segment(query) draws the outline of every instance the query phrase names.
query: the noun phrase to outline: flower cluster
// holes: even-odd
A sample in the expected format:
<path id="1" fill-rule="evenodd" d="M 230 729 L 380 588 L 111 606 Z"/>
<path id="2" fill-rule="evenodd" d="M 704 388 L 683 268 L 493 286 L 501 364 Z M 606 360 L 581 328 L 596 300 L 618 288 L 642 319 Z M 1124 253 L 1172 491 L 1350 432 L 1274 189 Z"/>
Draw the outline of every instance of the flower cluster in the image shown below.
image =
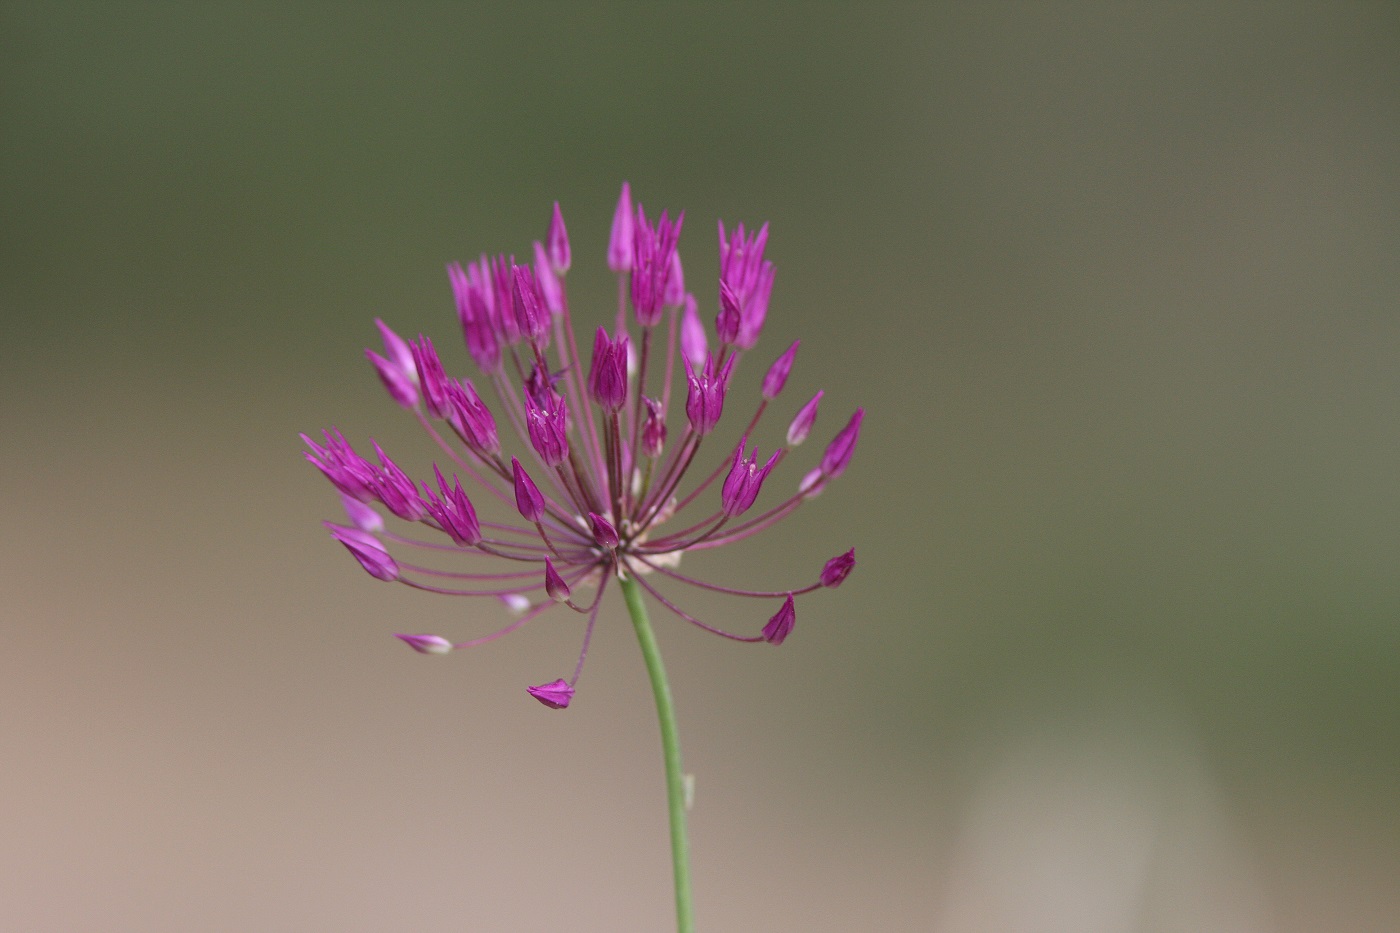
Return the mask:
<path id="1" fill-rule="evenodd" d="M 624 183 L 614 218 L 606 260 L 619 279 L 619 304 L 613 333 L 598 327 L 587 367 L 580 354 L 564 283 L 572 252 L 557 202 L 545 241 L 535 243 L 533 263 L 499 255 L 447 267 L 465 346 L 480 372 L 479 383 L 494 399 L 494 412 L 473 380 L 448 376 L 431 339 L 406 340 L 377 320 L 385 352 L 365 351 L 391 398 L 414 416 L 450 463 L 451 479 L 435 464 L 431 482 L 416 483 L 372 440 L 375 462 L 361 455 L 333 428 L 318 442 L 304 435 L 306 457 L 340 491 L 350 524 L 325 524 L 372 577 L 439 594 L 496 597 L 518 616 L 495 633 L 459 643 L 429 633 L 397 636 L 420 653 L 439 654 L 492 641 L 559 605 L 588 617 L 573 676 L 527 689 L 546 707 L 565 708 L 573 696 L 607 586 L 613 578 L 634 580 L 671 613 L 708 631 L 737 641 L 781 644 L 794 629 L 796 596 L 842 583 L 855 564 L 853 549 L 830 559 L 809 586 L 768 592 L 737 589 L 698 580 L 677 570 L 683 553 L 717 547 L 752 537 L 786 517 L 845 471 L 856 446 L 864 410 L 857 409 L 788 498 L 754 511 L 769 476 L 812 429 L 823 393 L 800 406 L 786 433 L 786 444 L 765 457 L 747 439 L 786 384 L 799 345 L 796 341 L 771 364 L 762 381 L 761 397 L 740 441 L 692 484 L 700 451 L 721 420 L 735 367 L 761 334 L 773 285 L 774 265 L 764 257 L 769 228 L 719 230 L 720 278 L 715 349 L 685 283 L 678 247 L 684 216 L 649 218 Z M 662 579 L 741 597 L 781 602 L 756 636 L 726 632 L 687 613 L 657 586 Z M 679 353 L 683 374 L 685 423 L 675 438 L 668 422 Z M 398 519 L 436 532 L 426 540 L 389 530 L 376 504 Z M 472 496 L 498 499 L 509 521 L 479 519 Z M 413 552 L 458 562 L 452 569 L 407 562 Z"/>

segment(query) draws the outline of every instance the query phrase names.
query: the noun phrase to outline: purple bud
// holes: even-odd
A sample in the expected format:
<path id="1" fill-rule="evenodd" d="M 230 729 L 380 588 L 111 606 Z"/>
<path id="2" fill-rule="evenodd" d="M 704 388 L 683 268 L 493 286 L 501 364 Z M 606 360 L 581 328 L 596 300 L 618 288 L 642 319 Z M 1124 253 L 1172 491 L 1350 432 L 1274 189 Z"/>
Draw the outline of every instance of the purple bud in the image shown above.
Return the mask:
<path id="1" fill-rule="evenodd" d="M 629 183 L 623 182 L 612 225 L 607 255 L 607 262 L 610 269 L 618 273 L 630 271 L 633 267 L 633 212 L 630 188 Z"/>
<path id="2" fill-rule="evenodd" d="M 616 529 L 608 519 L 593 512 L 588 513 L 593 535 L 599 545 L 610 550 L 619 547 L 620 540 Z"/>
<path id="3" fill-rule="evenodd" d="M 770 401 L 776 399 L 783 390 L 792 368 L 797 350 L 800 344 L 800 340 L 794 342 L 786 351 L 775 360 L 763 379 L 761 393 L 763 398 Z"/>
<path id="4" fill-rule="evenodd" d="M 787 435 L 788 446 L 795 447 L 801 444 L 808 436 L 812 428 L 818 412 L 819 405 L 824 394 L 824 390 L 819 390 L 814 397 L 810 400 L 800 409 L 788 428 Z"/>
<path id="5" fill-rule="evenodd" d="M 643 453 L 650 458 L 656 458 L 663 450 L 667 435 L 667 428 L 664 411 L 659 401 L 649 398 L 643 398 L 648 412 L 643 425 L 641 443 Z"/>
<path id="6" fill-rule="evenodd" d="M 557 276 L 564 277 L 571 265 L 571 254 L 570 245 L 559 203 L 555 201 L 547 238 L 547 253 L 552 270 Z"/>
<path id="7" fill-rule="evenodd" d="M 445 417 L 450 409 L 448 403 L 448 381 L 440 360 L 430 339 L 420 334 L 419 339 L 411 344 L 411 350 L 414 360 L 419 382 L 428 411 L 436 417 Z"/>
<path id="8" fill-rule="evenodd" d="M 567 422 L 567 403 L 560 397 L 537 400 L 527 393 L 525 399 L 527 428 L 532 445 L 545 464 L 550 467 L 557 466 L 567 458 L 569 449 L 566 436 Z"/>
<path id="9" fill-rule="evenodd" d="M 469 547 L 477 545 L 481 540 L 480 525 L 473 506 L 463 490 L 459 480 L 455 475 L 453 486 L 449 488 L 440 470 L 435 463 L 433 469 L 439 492 L 435 493 L 425 484 L 423 502 L 427 512 L 452 539 L 458 545 Z"/>
<path id="10" fill-rule="evenodd" d="M 538 240 L 534 242 L 535 259 L 535 275 L 545 307 L 555 316 L 563 313 L 563 291 L 546 255 L 545 248 Z"/>
<path id="11" fill-rule="evenodd" d="M 823 587 L 836 588 L 845 580 L 855 565 L 855 551 L 853 547 L 852 549 L 827 561 L 820 574 L 820 582 Z"/>
<path id="12" fill-rule="evenodd" d="M 789 593 L 783 605 L 764 627 L 762 633 L 764 640 L 771 644 L 781 645 L 791 632 L 795 623 L 795 606 L 793 598 Z"/>
<path id="13" fill-rule="evenodd" d="M 533 523 L 539 522 L 544 511 L 544 500 L 538 488 L 515 457 L 512 457 L 515 496 L 518 509 L 522 517 L 527 521 Z"/>
<path id="14" fill-rule="evenodd" d="M 716 320 L 716 325 L 718 337 L 721 343 L 727 345 L 735 343 L 739 335 L 742 323 L 742 315 L 737 297 L 730 286 L 721 279 L 719 287 L 720 292 L 721 308 Z"/>
<path id="15" fill-rule="evenodd" d="M 680 305 L 686 293 L 685 288 L 683 267 L 678 251 L 672 252 L 669 273 L 666 279 L 663 295 L 663 303 L 669 307 L 676 307 Z"/>
<path id="16" fill-rule="evenodd" d="M 499 255 L 488 262 L 491 300 L 494 311 L 492 320 L 498 332 L 498 339 L 508 345 L 515 345 L 521 336 L 519 321 L 514 307 L 515 303 L 514 269 L 516 265 L 514 256 Z"/>
<path id="17" fill-rule="evenodd" d="M 739 224 L 731 237 L 727 238 L 722 221 L 719 225 L 721 296 L 728 285 L 734 308 L 737 312 L 738 323 L 729 325 L 736 328 L 732 342 L 742 349 L 748 350 L 756 343 L 765 319 L 774 277 L 774 266 L 763 258 L 769 230 L 767 223 L 752 237 L 747 234 L 743 224 Z"/>
<path id="18" fill-rule="evenodd" d="M 600 327 L 596 331 L 592 363 L 589 375 L 589 389 L 591 397 L 606 412 L 613 413 L 622 408 L 626 401 L 628 390 L 628 341 L 626 335 L 621 335 L 614 341 L 609 340 L 604 329 Z"/>
<path id="19" fill-rule="evenodd" d="M 347 527 L 325 522 L 325 526 L 337 540 L 341 542 L 371 576 L 384 581 L 396 581 L 399 577 L 399 567 L 384 547 L 374 535 L 356 528 Z"/>
<path id="20" fill-rule="evenodd" d="M 527 687 L 527 692 L 544 705 L 553 709 L 564 709 L 568 707 L 574 695 L 574 688 L 561 678 L 548 684 Z"/>
<path id="21" fill-rule="evenodd" d="M 453 644 L 440 636 L 429 634 L 395 634 L 395 636 L 407 644 L 417 652 L 425 654 L 441 655 L 449 653 L 453 650 Z"/>
<path id="22" fill-rule="evenodd" d="M 463 328 L 465 344 L 470 354 L 481 369 L 488 374 L 496 372 L 501 363 L 500 348 L 495 324 L 494 297 L 489 263 L 484 256 L 479 263 L 470 263 L 465 273 L 457 262 L 450 264 L 448 269 L 457 298 L 459 319 Z"/>
<path id="23" fill-rule="evenodd" d="M 550 598 L 557 602 L 562 603 L 568 601 L 571 595 L 569 586 L 555 568 L 550 558 L 545 557 L 545 589 Z"/>
<path id="24" fill-rule="evenodd" d="M 858 408 L 848 423 L 833 439 L 825 450 L 821 463 L 822 472 L 830 477 L 839 477 L 847 467 L 855 450 L 863 417 L 863 408 Z"/>
<path id="25" fill-rule="evenodd" d="M 382 356 L 367 348 L 365 354 L 374 366 L 379 377 L 393 400 L 404 408 L 413 409 L 418 403 L 418 378 L 413 354 L 408 344 L 379 319 L 375 321 L 380 330 L 387 356 Z"/>
<path id="26" fill-rule="evenodd" d="M 685 305 L 682 317 L 681 334 L 681 347 L 683 358 L 690 361 L 692 367 L 698 368 L 703 367 L 708 351 L 708 342 L 705 330 L 697 312 L 696 298 L 688 293 L 685 297 Z"/>
<path id="27" fill-rule="evenodd" d="M 468 378 L 458 383 L 453 383 L 449 392 L 450 413 L 447 420 L 457 434 L 471 450 L 484 458 L 494 457 L 500 450 L 500 442 L 494 418 Z"/>
<path id="28" fill-rule="evenodd" d="M 529 265 L 514 265 L 512 269 L 512 301 L 515 319 L 521 333 L 534 343 L 546 343 L 550 321 L 550 317 L 540 292 L 540 288 L 533 270 Z"/>
<path id="29" fill-rule="evenodd" d="M 381 531 L 385 528 L 382 516 L 368 505 L 341 491 L 341 500 L 351 524 L 363 531 L 372 533 Z"/>
<path id="30" fill-rule="evenodd" d="M 758 451 L 756 445 L 749 459 L 743 456 L 743 449 L 747 439 L 747 435 L 736 449 L 733 465 L 722 486 L 721 497 L 722 509 L 725 515 L 731 518 L 737 517 L 747 511 L 755 502 L 764 481 L 779 459 L 781 451 L 775 451 L 764 466 L 758 466 Z"/>

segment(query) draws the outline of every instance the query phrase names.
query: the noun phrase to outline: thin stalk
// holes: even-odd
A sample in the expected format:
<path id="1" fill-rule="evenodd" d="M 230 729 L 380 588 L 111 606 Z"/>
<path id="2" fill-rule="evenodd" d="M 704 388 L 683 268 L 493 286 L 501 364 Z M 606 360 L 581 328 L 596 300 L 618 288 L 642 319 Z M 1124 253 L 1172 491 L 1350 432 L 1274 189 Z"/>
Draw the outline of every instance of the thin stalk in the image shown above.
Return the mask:
<path id="1" fill-rule="evenodd" d="M 690 880 L 685 804 L 685 793 L 680 746 L 672 696 L 659 648 L 649 622 L 641 591 L 636 579 L 629 575 L 621 579 L 620 586 L 634 626 L 651 681 L 659 718 L 666 774 L 678 933 L 694 933 L 694 918 Z"/>

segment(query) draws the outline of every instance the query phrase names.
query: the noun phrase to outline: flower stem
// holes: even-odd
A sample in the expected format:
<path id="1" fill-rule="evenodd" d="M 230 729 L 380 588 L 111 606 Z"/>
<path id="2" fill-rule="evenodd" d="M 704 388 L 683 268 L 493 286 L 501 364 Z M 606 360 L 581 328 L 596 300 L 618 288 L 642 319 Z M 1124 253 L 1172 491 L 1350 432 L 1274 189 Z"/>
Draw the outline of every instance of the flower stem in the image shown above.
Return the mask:
<path id="1" fill-rule="evenodd" d="M 686 795 L 679 740 L 672 697 L 660 651 L 649 622 L 647 613 L 637 581 L 629 576 L 622 579 L 620 584 L 638 639 L 651 681 L 659 718 L 665 764 L 673 861 L 678 933 L 694 933 L 694 919 L 691 892 L 686 821 Z"/>

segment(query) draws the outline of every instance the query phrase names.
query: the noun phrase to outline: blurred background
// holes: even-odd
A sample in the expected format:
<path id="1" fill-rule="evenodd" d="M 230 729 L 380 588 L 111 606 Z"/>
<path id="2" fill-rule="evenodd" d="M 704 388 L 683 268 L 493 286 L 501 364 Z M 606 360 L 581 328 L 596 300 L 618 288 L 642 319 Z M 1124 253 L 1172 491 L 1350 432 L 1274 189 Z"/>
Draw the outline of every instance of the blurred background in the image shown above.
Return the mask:
<path id="1" fill-rule="evenodd" d="M 778 278 L 764 339 L 740 377 L 740 395 L 793 338 L 804 344 L 774 427 L 818 387 L 828 392 L 814 442 L 772 482 L 793 483 L 856 404 L 868 409 L 861 449 L 842 481 L 771 535 L 687 562 L 692 573 L 769 588 L 796 584 L 852 545 L 861 563 L 846 585 L 802 602 L 796 634 L 780 649 L 724 643 L 657 613 L 697 792 L 691 829 L 702 930 L 1133 931 L 1368 931 L 1400 928 L 1400 422 L 1400 12 L 1394 4 L 842 5 L 47 4 L 0 6 L 0 420 L 6 447 L 0 551 L 0 927 L 30 931 L 664 930 L 672 923 L 661 761 L 645 673 L 619 603 L 606 611 L 573 709 L 548 712 L 523 692 L 572 669 L 578 627 L 548 618 L 497 644 L 446 658 L 420 657 L 389 637 L 396 630 L 472 637 L 500 624 L 499 606 L 423 595 L 372 581 L 318 525 L 339 512 L 334 492 L 301 458 L 297 434 L 337 425 L 358 445 L 372 435 L 420 471 L 433 454 L 363 361 L 376 318 L 430 337 L 468 374 L 442 265 L 487 251 L 526 254 L 560 200 L 575 250 L 569 293 L 584 324 L 605 320 L 616 295 L 602 255 L 620 181 L 650 209 L 687 210 L 681 254 L 707 320 L 716 308 L 714 220 L 770 222 Z M 691 597 L 696 612 L 735 629 L 761 626 L 770 607 Z"/>

